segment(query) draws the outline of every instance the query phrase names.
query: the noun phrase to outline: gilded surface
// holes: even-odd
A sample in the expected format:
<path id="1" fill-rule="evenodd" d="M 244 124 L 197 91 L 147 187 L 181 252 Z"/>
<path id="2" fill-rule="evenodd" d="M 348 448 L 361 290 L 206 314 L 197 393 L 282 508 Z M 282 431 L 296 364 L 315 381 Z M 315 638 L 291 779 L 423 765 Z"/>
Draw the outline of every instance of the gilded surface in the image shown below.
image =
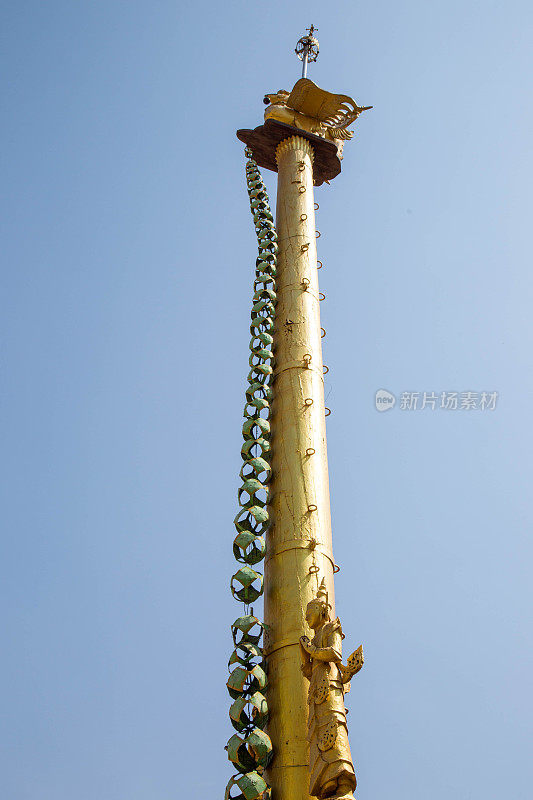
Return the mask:
<path id="1" fill-rule="evenodd" d="M 351 139 L 354 132 L 346 130 L 362 112 L 373 107 L 359 107 L 350 96 L 331 93 L 321 89 L 312 81 L 306 78 L 300 78 L 290 92 L 281 89 L 277 93 L 265 95 L 264 102 L 269 104 L 265 112 L 265 120 L 273 119 L 333 141 L 341 146 L 344 140 Z"/>
<path id="2" fill-rule="evenodd" d="M 268 628 L 267 655 L 268 686 L 266 692 L 270 713 L 267 730 L 273 744 L 274 756 L 265 771 L 265 778 L 272 788 L 272 800 L 309 800 L 309 745 L 307 740 L 308 682 L 301 671 L 300 637 L 308 631 L 305 619 L 305 606 L 316 595 L 320 582 L 316 575 L 325 576 L 330 604 L 334 604 L 333 567 L 322 360 L 322 346 L 316 244 L 312 154 L 309 140 L 294 135 L 278 152 L 278 188 L 276 222 L 279 249 L 277 259 L 274 388 L 272 423 L 272 478 L 269 510 L 274 523 L 268 533 L 265 566 L 265 624 Z M 305 405 L 305 398 L 313 398 L 313 405 Z"/>
<path id="3" fill-rule="evenodd" d="M 349 746 L 344 695 L 349 689 L 349 683 L 354 674 L 360 670 L 363 664 L 362 646 L 349 657 L 346 667 L 342 663 L 342 642 L 343 636 L 340 619 L 330 619 L 326 587 L 323 579 L 316 597 L 307 604 L 306 621 L 315 634 L 310 642 L 307 636 L 301 637 L 300 642 L 303 675 L 309 680 L 308 697 L 308 739 L 310 750 L 310 767 L 309 794 L 320 799 L 351 800 L 357 784 Z"/>
<path id="4" fill-rule="evenodd" d="M 291 136 L 280 142 L 276 149 L 276 161 L 278 164 L 286 152 L 292 150 L 296 150 L 309 155 L 312 165 L 314 161 L 314 151 L 312 146 L 305 138 L 298 136 Z"/>

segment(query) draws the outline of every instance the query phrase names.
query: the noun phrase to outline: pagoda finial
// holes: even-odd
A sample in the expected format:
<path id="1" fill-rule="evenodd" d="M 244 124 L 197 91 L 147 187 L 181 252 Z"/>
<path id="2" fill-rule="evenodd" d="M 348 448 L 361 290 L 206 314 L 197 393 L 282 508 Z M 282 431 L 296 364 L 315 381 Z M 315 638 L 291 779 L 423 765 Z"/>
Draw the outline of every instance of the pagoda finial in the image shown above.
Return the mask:
<path id="1" fill-rule="evenodd" d="M 308 63 L 317 61 L 319 51 L 319 43 L 317 38 L 313 36 L 314 32 L 319 30 L 312 25 L 307 30 L 308 34 L 299 39 L 296 46 L 295 51 L 299 59 L 303 62 L 302 67 L 302 76 L 304 79 L 307 75 L 307 67 Z"/>

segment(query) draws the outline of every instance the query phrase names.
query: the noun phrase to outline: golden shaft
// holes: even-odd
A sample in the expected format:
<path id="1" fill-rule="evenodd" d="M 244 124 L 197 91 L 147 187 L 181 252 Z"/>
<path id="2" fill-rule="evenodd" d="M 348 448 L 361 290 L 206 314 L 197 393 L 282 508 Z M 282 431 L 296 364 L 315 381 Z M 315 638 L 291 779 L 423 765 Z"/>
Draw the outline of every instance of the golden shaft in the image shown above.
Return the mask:
<path id="1" fill-rule="evenodd" d="M 278 254 L 274 396 L 272 422 L 273 474 L 271 508 L 273 524 L 268 536 L 268 547 L 265 566 L 265 609 L 269 717 L 268 732 L 274 745 L 274 757 L 267 776 L 273 791 L 273 800 L 309 800 L 309 748 L 307 740 L 307 682 L 300 669 L 299 637 L 311 633 L 305 622 L 305 606 L 316 595 L 320 581 L 324 576 L 329 594 L 329 601 L 334 607 L 332 545 L 325 417 L 313 182 L 313 148 L 305 138 L 294 136 L 283 141 L 277 148 L 278 182 L 276 222 L 279 249 Z"/>

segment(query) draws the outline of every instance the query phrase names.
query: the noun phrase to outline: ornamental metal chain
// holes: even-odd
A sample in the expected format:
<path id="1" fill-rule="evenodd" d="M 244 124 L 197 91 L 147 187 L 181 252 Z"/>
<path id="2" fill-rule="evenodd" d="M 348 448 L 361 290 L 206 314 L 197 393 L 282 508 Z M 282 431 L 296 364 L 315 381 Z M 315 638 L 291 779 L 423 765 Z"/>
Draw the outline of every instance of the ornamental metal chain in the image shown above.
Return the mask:
<path id="1" fill-rule="evenodd" d="M 231 590 L 234 597 L 245 604 L 244 615 L 236 620 L 231 627 L 234 647 L 228 666 L 231 671 L 226 685 L 233 701 L 229 713 L 232 725 L 238 731 L 229 740 L 226 747 L 229 759 L 238 771 L 230 780 L 226 788 L 225 800 L 270 800 L 270 790 L 262 774 L 272 755 L 272 743 L 264 730 L 268 717 L 268 709 L 264 691 L 267 683 L 262 642 L 264 626 L 248 607 L 263 593 L 263 575 L 254 568 L 265 556 L 265 535 L 269 526 L 268 500 L 270 479 L 272 474 L 270 459 L 270 421 L 273 373 L 273 337 L 276 297 L 277 235 L 266 189 L 251 150 L 246 148 L 246 175 L 248 192 L 258 243 L 250 333 L 250 367 L 244 412 L 241 479 L 243 483 L 238 490 L 239 511 L 234 521 L 237 534 L 233 543 L 233 555 L 242 565 L 231 578 Z"/>

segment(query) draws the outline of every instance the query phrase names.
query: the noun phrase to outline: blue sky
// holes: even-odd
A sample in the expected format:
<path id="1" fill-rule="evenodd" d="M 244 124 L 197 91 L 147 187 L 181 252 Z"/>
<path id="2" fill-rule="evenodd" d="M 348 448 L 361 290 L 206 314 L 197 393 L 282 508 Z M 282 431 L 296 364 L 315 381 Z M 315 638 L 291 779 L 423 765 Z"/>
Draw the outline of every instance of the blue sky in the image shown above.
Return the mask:
<path id="1" fill-rule="evenodd" d="M 336 561 L 342 566 L 335 589 L 348 647 L 364 643 L 366 663 L 349 696 L 351 742 L 359 780 L 358 798 L 409 800 L 525 800 L 531 796 L 531 477 L 532 473 L 531 82 L 532 10 L 527 2 L 437 2 L 309 3 L 22 2 L 3 4 L 2 380 L 2 658 L 1 795 L 10 800 L 130 800 L 221 797 L 231 771 L 223 747 L 231 733 L 225 685 L 231 623 L 240 609 L 229 593 L 251 294 L 255 244 L 245 188 L 243 149 L 233 131 L 262 122 L 264 92 L 291 87 L 300 75 L 294 44 L 311 22 L 318 26 L 322 54 L 309 76 L 323 87 L 375 107 L 359 119 L 338 179 L 317 190 L 326 364 L 330 472 Z M 382 387 L 390 391 L 498 391 L 495 411 L 374 410 L 374 392 Z M 274 198 L 275 175 L 264 174 Z"/>

